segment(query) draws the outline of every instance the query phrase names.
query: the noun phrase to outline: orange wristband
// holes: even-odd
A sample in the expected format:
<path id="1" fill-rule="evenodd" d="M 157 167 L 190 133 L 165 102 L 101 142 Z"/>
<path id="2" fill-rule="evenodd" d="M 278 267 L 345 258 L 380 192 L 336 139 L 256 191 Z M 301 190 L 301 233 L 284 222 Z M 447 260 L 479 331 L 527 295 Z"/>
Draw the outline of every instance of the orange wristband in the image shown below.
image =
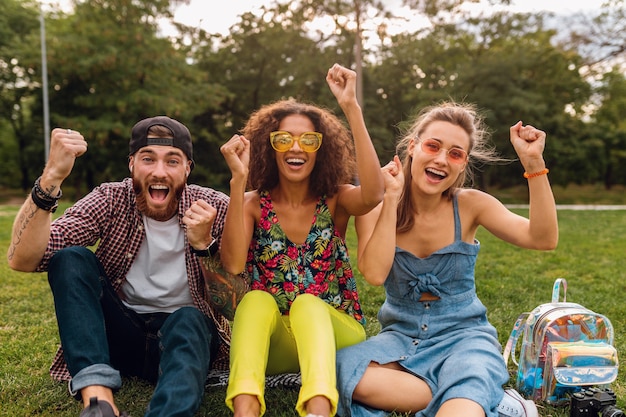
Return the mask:
<path id="1" fill-rule="evenodd" d="M 537 172 L 531 173 L 524 172 L 523 177 L 527 179 L 539 176 L 548 174 L 549 173 L 549 169 L 545 168 L 542 170 Z"/>

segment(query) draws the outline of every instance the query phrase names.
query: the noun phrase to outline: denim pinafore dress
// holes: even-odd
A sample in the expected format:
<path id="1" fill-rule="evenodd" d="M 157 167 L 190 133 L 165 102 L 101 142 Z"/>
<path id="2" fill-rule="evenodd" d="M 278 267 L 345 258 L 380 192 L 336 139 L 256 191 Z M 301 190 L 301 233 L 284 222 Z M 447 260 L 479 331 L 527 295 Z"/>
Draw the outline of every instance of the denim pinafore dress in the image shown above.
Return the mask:
<path id="1" fill-rule="evenodd" d="M 338 415 L 343 417 L 386 416 L 387 412 L 372 409 L 352 400 L 352 394 L 370 362 L 385 363 L 397 362 L 409 372 L 424 380 L 430 387 L 433 397 L 427 408 L 415 414 L 420 417 L 434 416 L 445 400 L 456 398 L 471 399 L 483 407 L 487 417 L 498 417 L 497 406 L 503 395 L 503 386 L 509 379 L 496 330 L 487 320 L 485 307 L 476 295 L 474 269 L 480 246 L 478 240 L 471 244 L 462 241 L 457 199 L 454 195 L 453 202 L 455 229 L 455 241 L 425 258 L 420 258 L 396 246 L 394 262 L 384 285 L 386 298 L 378 314 L 382 332 L 361 343 L 339 350 L 337 358 L 337 382 L 340 395 Z M 428 292 L 440 298 L 434 301 L 419 301 L 422 292 Z"/>

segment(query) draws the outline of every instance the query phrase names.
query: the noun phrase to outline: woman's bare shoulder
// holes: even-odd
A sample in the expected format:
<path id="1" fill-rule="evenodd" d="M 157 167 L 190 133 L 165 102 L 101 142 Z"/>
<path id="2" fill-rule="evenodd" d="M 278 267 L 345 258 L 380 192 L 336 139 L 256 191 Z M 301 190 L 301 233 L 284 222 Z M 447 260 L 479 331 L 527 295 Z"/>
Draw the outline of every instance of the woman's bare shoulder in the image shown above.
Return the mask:
<path id="1" fill-rule="evenodd" d="M 499 202 L 496 198 L 489 194 L 481 190 L 470 188 L 465 188 L 457 191 L 457 201 L 461 204 L 471 206 L 475 206 L 483 204 L 489 204 Z"/>

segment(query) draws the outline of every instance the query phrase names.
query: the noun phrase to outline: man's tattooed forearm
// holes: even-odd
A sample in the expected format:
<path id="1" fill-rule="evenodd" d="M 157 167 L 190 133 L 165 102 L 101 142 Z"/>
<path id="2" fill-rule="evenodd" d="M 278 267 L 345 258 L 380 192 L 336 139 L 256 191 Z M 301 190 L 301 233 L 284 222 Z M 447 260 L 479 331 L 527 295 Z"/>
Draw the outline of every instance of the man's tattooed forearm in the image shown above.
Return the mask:
<path id="1" fill-rule="evenodd" d="M 238 304 L 249 288 L 249 280 L 243 275 L 234 275 L 225 271 L 218 260 L 211 257 L 206 257 L 201 259 L 205 276 L 207 301 L 223 315 L 229 320 L 233 320 L 235 311 Z"/>
<path id="2" fill-rule="evenodd" d="M 12 260 L 15 255 L 16 248 L 19 246 L 22 241 L 22 237 L 23 233 L 27 228 L 31 220 L 35 215 L 37 208 L 30 199 L 28 199 L 24 208 L 19 216 L 17 217 L 15 226 L 13 230 L 14 233 L 12 237 L 11 243 L 8 250 L 7 256 L 9 260 Z"/>

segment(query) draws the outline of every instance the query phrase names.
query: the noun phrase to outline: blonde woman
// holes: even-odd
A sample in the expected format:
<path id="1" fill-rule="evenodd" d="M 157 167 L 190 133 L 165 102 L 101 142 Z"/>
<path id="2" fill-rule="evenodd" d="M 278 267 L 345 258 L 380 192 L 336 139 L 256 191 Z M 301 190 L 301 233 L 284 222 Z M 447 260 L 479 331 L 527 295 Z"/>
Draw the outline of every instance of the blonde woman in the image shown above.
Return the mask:
<path id="1" fill-rule="evenodd" d="M 530 195 L 530 217 L 526 218 L 512 212 L 491 195 L 475 189 L 462 188 L 473 161 L 488 162 L 496 157 L 485 145 L 485 130 L 473 107 L 454 103 L 446 103 L 424 110 L 398 146 L 402 161 L 398 156 L 382 169 L 386 187 L 383 203 L 368 214 L 357 219 L 359 246 L 358 266 L 369 284 L 385 286 L 386 299 L 379 312 L 381 332 L 363 343 L 338 351 L 339 416 L 379 416 L 394 411 L 422 416 L 492 417 L 501 416 L 529 417 L 538 415 L 534 403 L 523 399 L 514 391 L 501 388 L 509 379 L 495 329 L 487 320 L 485 307 L 476 295 L 474 268 L 480 245 L 475 236 L 479 225 L 504 241 L 526 249 L 549 250 L 556 248 L 558 237 L 556 208 L 542 155 L 546 136 L 544 132 L 519 122 L 510 128 L 510 139 L 526 172 Z"/>

